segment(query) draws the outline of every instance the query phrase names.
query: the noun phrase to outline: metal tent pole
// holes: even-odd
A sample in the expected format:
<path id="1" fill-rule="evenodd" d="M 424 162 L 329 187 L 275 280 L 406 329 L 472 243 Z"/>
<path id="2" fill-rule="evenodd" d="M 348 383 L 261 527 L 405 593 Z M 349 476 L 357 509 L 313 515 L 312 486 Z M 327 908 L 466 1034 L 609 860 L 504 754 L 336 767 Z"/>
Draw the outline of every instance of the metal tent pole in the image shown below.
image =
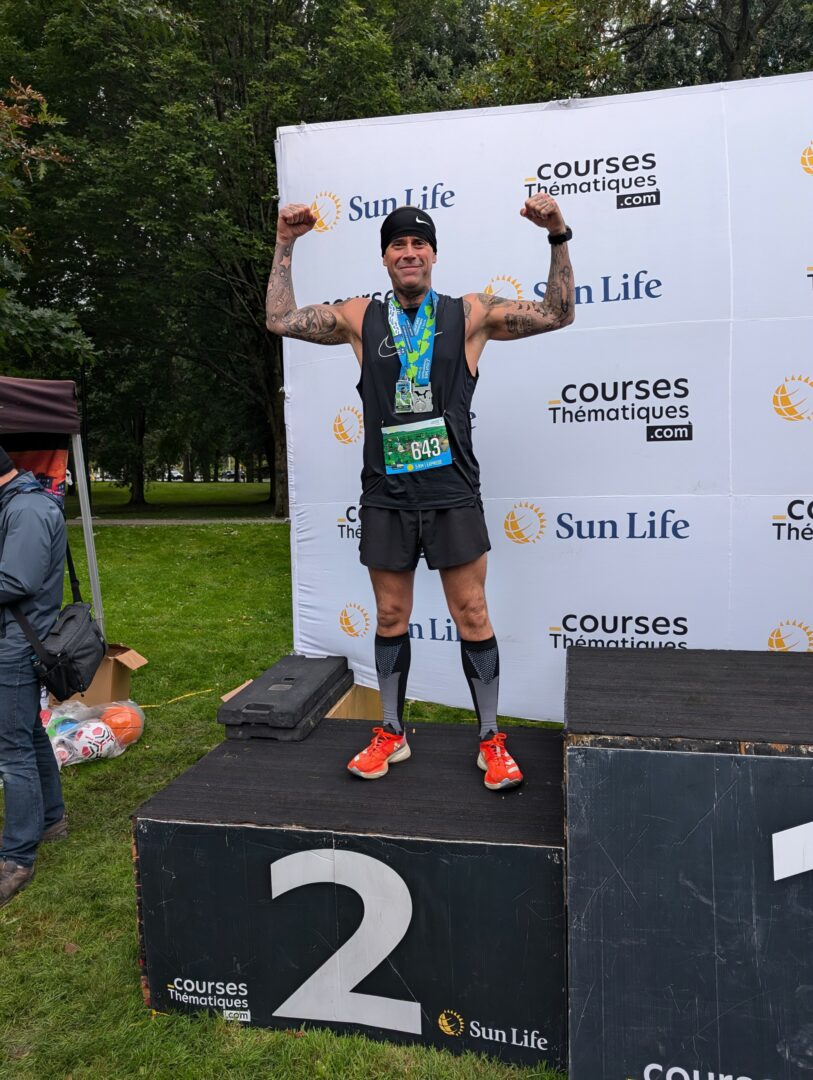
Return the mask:
<path id="1" fill-rule="evenodd" d="M 80 434 L 73 434 L 72 439 L 72 447 L 78 490 L 82 524 L 91 590 L 94 616 L 100 627 L 104 633 L 104 617 L 100 585 L 93 533 L 88 485 L 81 438 Z"/>

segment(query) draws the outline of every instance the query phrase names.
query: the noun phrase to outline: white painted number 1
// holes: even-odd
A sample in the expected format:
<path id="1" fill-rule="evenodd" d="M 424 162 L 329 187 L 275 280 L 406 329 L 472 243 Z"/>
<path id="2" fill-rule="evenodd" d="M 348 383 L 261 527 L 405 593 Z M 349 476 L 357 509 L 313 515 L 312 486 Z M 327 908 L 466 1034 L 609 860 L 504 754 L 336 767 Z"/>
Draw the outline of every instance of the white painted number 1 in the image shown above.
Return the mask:
<path id="1" fill-rule="evenodd" d="M 290 890 L 311 884 L 328 883 L 349 887 L 361 897 L 364 907 L 362 922 L 354 934 L 292 994 L 274 1012 L 274 1016 L 350 1023 L 421 1034 L 421 1005 L 416 1002 L 354 992 L 353 988 L 369 974 L 393 951 L 405 934 L 412 917 L 412 901 L 407 885 L 397 873 L 380 861 L 360 853 L 327 848 L 310 850 L 285 856 L 271 865 L 272 898 L 277 898 Z"/>

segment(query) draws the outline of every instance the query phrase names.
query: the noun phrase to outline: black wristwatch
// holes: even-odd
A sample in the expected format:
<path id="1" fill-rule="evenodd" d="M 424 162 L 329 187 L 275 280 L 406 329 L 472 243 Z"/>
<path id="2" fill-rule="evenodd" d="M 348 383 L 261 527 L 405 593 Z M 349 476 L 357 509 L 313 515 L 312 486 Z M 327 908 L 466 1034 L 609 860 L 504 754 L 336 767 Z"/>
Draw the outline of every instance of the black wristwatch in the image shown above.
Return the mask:
<path id="1" fill-rule="evenodd" d="M 567 242 L 571 240 L 573 235 L 572 229 L 566 225 L 565 232 L 556 235 L 550 234 L 548 236 L 548 242 L 552 245 L 559 245 Z"/>

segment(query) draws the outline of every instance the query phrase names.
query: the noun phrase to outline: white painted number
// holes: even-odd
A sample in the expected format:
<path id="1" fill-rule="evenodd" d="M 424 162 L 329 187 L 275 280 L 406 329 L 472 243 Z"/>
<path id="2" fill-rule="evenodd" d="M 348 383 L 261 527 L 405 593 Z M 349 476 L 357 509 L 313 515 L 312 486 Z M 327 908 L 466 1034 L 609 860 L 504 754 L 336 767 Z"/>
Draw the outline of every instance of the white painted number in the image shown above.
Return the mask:
<path id="1" fill-rule="evenodd" d="M 774 881 L 806 873 L 813 870 L 813 822 L 810 822 L 772 834 L 774 873 Z"/>
<path id="2" fill-rule="evenodd" d="M 315 972 L 275 1010 L 274 1016 L 350 1023 L 421 1034 L 421 1005 L 416 1002 L 354 992 L 353 988 L 369 974 L 393 951 L 405 934 L 412 917 L 412 901 L 407 885 L 397 873 L 380 861 L 360 853 L 327 848 L 305 851 L 286 856 L 271 864 L 271 888 L 274 899 L 293 889 L 310 884 L 327 883 L 349 887 L 361 897 L 364 907 L 362 922 L 354 934 Z"/>

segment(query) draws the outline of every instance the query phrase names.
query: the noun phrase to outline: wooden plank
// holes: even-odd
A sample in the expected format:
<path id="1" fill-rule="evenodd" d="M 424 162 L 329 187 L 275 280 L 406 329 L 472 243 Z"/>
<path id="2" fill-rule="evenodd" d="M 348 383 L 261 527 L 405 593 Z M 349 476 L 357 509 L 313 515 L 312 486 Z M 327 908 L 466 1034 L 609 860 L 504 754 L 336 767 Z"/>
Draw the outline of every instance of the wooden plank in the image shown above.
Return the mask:
<path id="1" fill-rule="evenodd" d="M 326 715 L 326 718 L 343 719 L 362 719 L 377 723 L 382 723 L 383 715 L 379 690 L 358 685 L 354 685 L 347 692 L 331 709 Z"/>

